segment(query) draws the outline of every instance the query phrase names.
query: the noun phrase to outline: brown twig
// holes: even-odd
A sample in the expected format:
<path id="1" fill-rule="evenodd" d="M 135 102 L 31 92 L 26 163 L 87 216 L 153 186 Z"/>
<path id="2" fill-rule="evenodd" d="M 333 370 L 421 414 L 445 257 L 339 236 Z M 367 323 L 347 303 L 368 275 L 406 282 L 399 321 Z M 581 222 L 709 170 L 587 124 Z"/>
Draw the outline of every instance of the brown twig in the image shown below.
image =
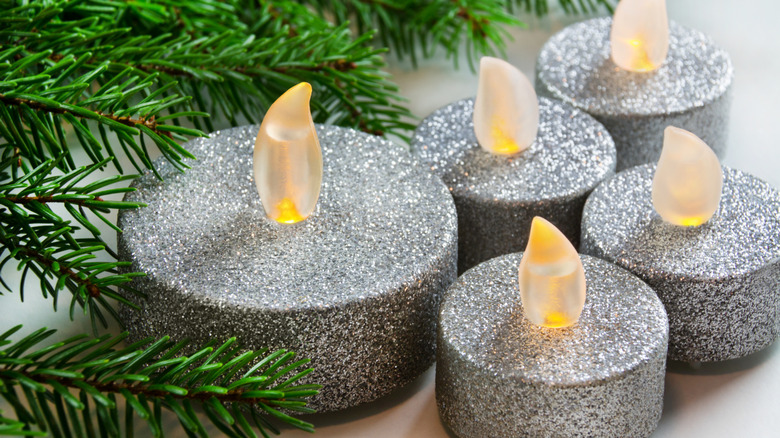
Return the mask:
<path id="1" fill-rule="evenodd" d="M 83 279 L 74 271 L 64 265 L 58 262 L 59 267 L 56 271 L 61 275 L 66 275 L 74 282 L 85 287 L 90 297 L 95 298 L 99 297 L 101 293 L 98 286 L 94 284 L 88 279 Z M 37 251 L 27 247 L 19 247 L 19 252 L 34 259 L 46 267 L 50 270 L 54 271 L 53 266 L 54 261 Z"/>
<path id="2" fill-rule="evenodd" d="M 141 385 L 135 383 L 131 384 L 116 382 L 101 382 L 95 379 L 75 379 L 57 376 L 25 373 L 26 377 L 43 384 L 50 384 L 49 381 L 54 381 L 68 388 L 79 388 L 72 383 L 77 380 L 89 384 L 102 393 L 119 393 L 124 389 L 135 395 L 143 395 L 147 397 L 158 398 L 162 398 L 171 397 L 175 399 L 183 399 L 205 401 L 213 397 L 217 397 L 222 403 L 233 403 L 238 402 L 243 403 L 254 404 L 261 403 L 268 404 L 274 401 L 286 401 L 286 398 L 272 399 L 253 397 L 242 397 L 245 391 L 236 389 L 228 391 L 228 394 L 217 394 L 209 392 L 200 392 L 193 394 L 182 395 L 160 390 L 151 390 Z M 23 371 L 15 368 L 6 369 L 18 372 Z M 5 367 L 0 367 L 0 372 L 6 371 Z"/>
<path id="3" fill-rule="evenodd" d="M 42 103 L 22 98 L 9 97 L 0 93 L 0 101 L 6 105 L 17 106 L 25 105 L 34 110 L 54 114 L 69 114 L 79 118 L 86 118 L 82 115 L 64 108 L 52 107 Z M 164 135 L 173 138 L 170 132 L 157 129 L 157 123 L 154 116 L 147 118 L 144 117 L 137 119 L 126 116 L 117 116 L 113 114 L 99 111 L 94 111 L 94 113 L 100 116 L 131 127 L 138 125 L 143 125 L 159 135 Z"/>
<path id="4" fill-rule="evenodd" d="M 487 35 L 484 29 L 489 25 L 489 20 L 483 17 L 476 17 L 472 14 L 464 7 L 461 6 L 458 11 L 457 16 L 463 18 L 468 22 L 471 27 L 473 35 L 477 35 L 481 38 L 485 38 Z"/>
<path id="5" fill-rule="evenodd" d="M 281 21 L 282 25 L 288 27 L 288 37 L 295 37 L 299 35 L 296 28 L 287 18 L 283 16 L 280 10 L 275 7 L 272 3 L 269 3 L 267 9 L 269 14 L 276 20 Z"/>
<path id="6" fill-rule="evenodd" d="M 217 69 L 230 70 L 251 77 L 258 76 L 262 70 L 272 71 L 276 73 L 286 73 L 292 70 L 297 70 L 311 72 L 321 72 L 330 69 L 342 72 L 350 71 L 357 68 L 357 63 L 339 59 L 332 61 L 325 62 L 312 66 L 282 66 L 270 68 L 237 66 L 231 67 L 220 65 L 215 65 L 211 67 Z M 189 72 L 171 67 L 152 64 L 141 64 L 134 67 L 145 72 L 156 71 L 161 72 L 171 76 L 188 77 L 194 76 Z"/>
<path id="7" fill-rule="evenodd" d="M 2 198 L 18 204 L 26 204 L 34 202 L 38 202 L 43 204 L 48 203 L 68 203 L 77 205 L 82 206 L 87 206 L 84 201 L 104 201 L 99 196 L 89 200 L 73 199 L 65 199 L 57 200 L 53 199 L 53 196 L 6 196 Z"/>

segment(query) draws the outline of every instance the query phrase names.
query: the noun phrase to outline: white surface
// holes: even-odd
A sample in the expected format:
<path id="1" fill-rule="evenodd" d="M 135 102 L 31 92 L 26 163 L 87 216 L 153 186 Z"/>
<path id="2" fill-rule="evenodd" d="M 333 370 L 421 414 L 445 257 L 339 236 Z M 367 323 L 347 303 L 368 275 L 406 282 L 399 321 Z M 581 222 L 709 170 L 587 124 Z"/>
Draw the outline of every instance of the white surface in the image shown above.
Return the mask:
<path id="1" fill-rule="evenodd" d="M 780 3 L 771 0 L 739 1 L 678 0 L 669 2 L 669 15 L 679 23 L 699 29 L 710 35 L 732 55 L 736 73 L 726 164 L 747 171 L 780 188 L 780 148 L 775 134 L 780 116 L 780 85 L 780 32 L 777 21 L 780 16 Z M 780 347 L 776 345 L 748 359 L 706 368 L 694 372 L 685 366 L 672 366 L 667 374 L 664 415 L 654 437 L 780 437 Z M 309 418 L 318 428 L 318 437 L 448 437 L 438 418 L 434 397 L 434 373 L 432 369 L 414 383 L 379 401 L 341 413 L 316 415 Z M 417 116 L 425 116 L 435 109 L 457 99 L 475 95 L 477 78 L 465 68 L 455 72 L 448 60 L 437 59 L 423 62 L 417 71 L 394 62 L 390 70 Z M 41 299 L 34 281 L 28 280 L 27 303 L 21 304 L 14 293 L 0 299 L 0 331 L 22 322 L 30 328 L 45 325 L 62 329 L 60 337 L 89 330 L 89 323 L 84 317 L 70 323 L 66 313 L 67 301 L 63 299 L 61 312 L 50 312 L 51 301 Z M 508 60 L 532 77 L 536 54 L 548 37 L 571 20 L 557 17 L 540 22 L 531 19 L 530 30 L 514 30 L 515 41 L 508 44 Z M 282 435 L 291 438 L 312 435 L 287 429 Z M 171 436 L 185 436 L 171 419 Z M 9 278 L 10 270 L 4 270 L 2 278 Z"/>

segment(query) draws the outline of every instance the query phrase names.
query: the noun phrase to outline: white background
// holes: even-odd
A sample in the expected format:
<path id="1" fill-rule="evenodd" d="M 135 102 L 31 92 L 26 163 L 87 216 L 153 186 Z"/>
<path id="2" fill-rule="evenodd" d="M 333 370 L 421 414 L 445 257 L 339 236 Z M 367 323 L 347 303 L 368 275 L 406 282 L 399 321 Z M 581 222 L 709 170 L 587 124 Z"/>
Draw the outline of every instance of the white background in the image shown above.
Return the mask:
<path id="1" fill-rule="evenodd" d="M 736 70 L 728 147 L 725 164 L 751 173 L 780 188 L 780 145 L 777 132 L 780 125 L 780 26 L 780 3 L 772 0 L 739 1 L 671 0 L 668 5 L 670 17 L 681 24 L 698 29 L 708 34 L 731 54 Z M 671 365 L 666 380 L 664 414 L 654 437 L 780 437 L 780 347 L 776 345 L 748 358 L 694 370 L 684 365 Z M 317 437 L 449 437 L 438 419 L 434 397 L 433 368 L 412 384 L 376 402 L 336 414 L 319 414 L 308 417 L 318 428 Z M 458 99 L 473 96 L 476 91 L 476 77 L 464 65 L 458 72 L 443 57 L 422 62 L 417 70 L 390 58 L 390 71 L 414 113 L 421 118 L 439 107 Z M 66 307 L 56 313 L 51 311 L 51 302 L 41 298 L 34 281 L 29 280 L 24 304 L 13 293 L 0 298 L 0 332 L 22 322 L 30 329 L 44 325 L 60 329 L 59 337 L 89 331 L 88 319 L 78 316 L 74 322 L 68 320 Z M 508 44 L 507 59 L 532 78 L 536 55 L 550 35 L 572 21 L 560 13 L 543 20 L 523 16 L 529 23 L 528 30 L 512 29 L 514 40 Z M 170 417 L 170 436 L 185 436 Z M 7 269 L 1 274 L 11 284 L 19 283 L 14 273 Z M 285 430 L 283 436 L 292 438 L 312 435 L 294 430 Z M 107 237 L 112 232 L 104 226 Z"/>

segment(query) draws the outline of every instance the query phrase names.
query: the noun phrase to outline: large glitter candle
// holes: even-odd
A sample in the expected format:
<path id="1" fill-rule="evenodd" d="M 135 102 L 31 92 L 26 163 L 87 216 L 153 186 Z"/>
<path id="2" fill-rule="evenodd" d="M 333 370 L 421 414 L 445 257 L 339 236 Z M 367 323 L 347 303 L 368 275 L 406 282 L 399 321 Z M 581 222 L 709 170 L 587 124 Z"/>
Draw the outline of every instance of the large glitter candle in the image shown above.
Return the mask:
<path id="1" fill-rule="evenodd" d="M 528 79 L 514 67 L 503 61 L 486 57 L 481 62 L 479 87 L 476 99 L 461 100 L 439 109 L 423 120 L 412 137 L 412 149 L 448 187 L 455 201 L 458 215 L 458 266 L 460 272 L 498 255 L 520 251 L 525 246 L 532 219 L 535 215 L 547 217 L 576 245 L 579 239 L 581 213 L 586 198 L 596 185 L 615 172 L 615 145 L 602 125 L 582 111 L 562 102 L 544 98 L 538 100 Z"/>
<path id="2" fill-rule="evenodd" d="M 733 68 L 730 56 L 703 33 L 668 21 L 664 0 L 622 0 L 617 7 L 614 18 L 592 19 L 569 26 L 552 37 L 542 48 L 536 64 L 536 89 L 539 95 L 559 99 L 589 113 L 602 123 L 613 137 L 617 148 L 617 171 L 640 164 L 658 161 L 663 129 L 669 125 L 679 126 L 698 135 L 721 157 L 725 154 Z"/>
<path id="3" fill-rule="evenodd" d="M 583 215 L 581 251 L 610 261 L 629 270 L 649 284 L 657 293 L 667 310 L 670 324 L 669 358 L 691 362 L 708 362 L 739 358 L 761 350 L 771 344 L 780 332 L 780 193 L 764 182 L 748 174 L 720 165 L 710 150 L 691 133 L 669 127 L 658 165 L 646 164 L 621 172 L 598 187 L 587 201 Z"/>
<path id="4" fill-rule="evenodd" d="M 148 273 L 133 283 L 147 298 L 138 302 L 141 310 L 123 309 L 124 322 L 134 337 L 170 335 L 176 339 L 191 338 L 196 344 L 236 335 L 248 348 L 293 349 L 302 358 L 311 358 L 314 371 L 309 381 L 325 385 L 309 406 L 320 411 L 340 410 L 376 399 L 413 380 L 433 364 L 439 296 L 456 277 L 456 212 L 451 198 L 442 183 L 406 151 L 388 141 L 350 129 L 311 124 L 307 96 L 294 95 L 287 100 L 296 105 L 305 104 L 307 119 L 276 124 L 268 120 L 290 109 L 269 108 L 259 137 L 257 125 L 215 132 L 207 139 L 195 139 L 185 146 L 198 158 L 184 174 L 163 161 L 155 162 L 163 181 L 147 174 L 133 184 L 138 190 L 126 198 L 149 206 L 121 214 L 120 257 L 132 262 L 132 269 Z M 280 184 L 268 174 L 289 167 Z M 256 165 L 260 172 L 253 176 L 253 146 L 257 138 Z"/>
<path id="5" fill-rule="evenodd" d="M 548 223 L 535 218 L 531 240 L 525 252 L 501 256 L 476 266 L 459 278 L 448 291 L 442 303 L 437 351 L 436 398 L 441 419 L 457 436 L 467 438 L 504 436 L 563 437 L 647 437 L 656 427 L 662 412 L 668 329 L 664 308 L 652 289 L 627 271 L 597 258 L 577 255 L 573 247 L 562 250 L 548 243 L 566 239 Z"/>

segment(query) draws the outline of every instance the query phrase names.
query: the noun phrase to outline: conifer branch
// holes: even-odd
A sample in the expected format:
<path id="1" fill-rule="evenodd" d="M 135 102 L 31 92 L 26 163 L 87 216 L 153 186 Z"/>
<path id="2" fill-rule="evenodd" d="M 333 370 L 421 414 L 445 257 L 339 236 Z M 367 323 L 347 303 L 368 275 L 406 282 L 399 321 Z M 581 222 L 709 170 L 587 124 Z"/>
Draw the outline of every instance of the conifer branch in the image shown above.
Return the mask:
<path id="1" fill-rule="evenodd" d="M 50 432 L 56 436 L 94 436 L 97 429 L 107 436 L 132 436 L 135 418 L 145 420 L 155 436 L 163 436 L 161 408 L 174 412 L 189 435 L 208 436 L 206 429 L 193 409 L 193 404 L 200 406 L 215 427 L 230 437 L 255 436 L 255 430 L 266 436 L 268 432 L 279 433 L 272 420 L 313 432 L 312 424 L 291 416 L 285 412 L 313 413 L 306 405 L 308 398 L 318 393 L 319 386 L 299 382 L 314 370 L 305 367 L 309 359 L 294 360 L 294 353 L 281 350 L 270 353 L 266 350 L 244 351 L 233 337 L 223 344 L 212 342 L 188 355 L 182 354 L 187 348 L 187 342 L 176 343 L 165 337 L 159 340 L 148 338 L 122 348 L 116 347 L 128 334 L 92 338 L 82 335 L 60 342 L 41 346 L 54 330 L 40 329 L 15 342 L 8 338 L 22 327 L 18 326 L 0 335 L 0 395 L 14 408 L 17 419 L 0 419 L 0 432 L 4 424 L 31 435 L 37 432 Z M 116 402 L 124 399 L 124 425 L 119 421 L 121 406 Z"/>
<path id="2" fill-rule="evenodd" d="M 13 155 L 0 164 L 0 226 L 0 269 L 11 260 L 18 261 L 18 269 L 23 272 L 19 287 L 20 298 L 24 300 L 24 279 L 29 271 L 40 278 L 41 289 L 45 297 L 51 297 L 56 310 L 60 291 L 67 289 L 72 293 L 70 309 L 72 318 L 76 307 L 92 312 L 92 325 L 106 325 L 105 312 L 115 316 L 110 300 L 135 306 L 114 290 L 117 286 L 132 295 L 138 294 L 128 286 L 132 279 L 142 274 L 132 272 L 119 274 L 119 269 L 130 266 L 127 262 L 107 261 L 93 261 L 101 252 L 115 259 L 116 254 L 102 239 L 99 230 L 88 217 L 87 211 L 116 230 L 116 226 L 104 215 L 113 209 L 139 208 L 144 204 L 112 200 L 108 196 L 124 194 L 135 189 L 127 187 L 113 187 L 118 183 L 132 179 L 135 175 L 117 176 L 101 179 L 82 186 L 81 182 L 107 164 L 109 158 L 89 167 L 81 167 L 62 175 L 51 175 L 53 171 L 63 159 L 64 155 L 56 160 L 47 160 L 34 169 L 28 169 L 24 163 L 20 169 L 16 169 L 16 161 Z M 92 234 L 92 238 L 76 238 L 80 224 Z M 69 219 L 59 210 L 55 211 L 50 204 L 57 204 L 64 207 Z M 9 291 L 14 290 L 0 276 L 3 286 Z M 22 170 L 22 175 L 12 176 L 13 170 Z"/>
<path id="3" fill-rule="evenodd" d="M 84 207 L 90 205 L 95 205 L 92 201 L 103 202 L 104 200 L 99 197 L 95 197 L 90 200 L 86 200 L 79 198 L 57 198 L 51 195 L 45 196 L 2 196 L 1 199 L 18 204 L 31 204 L 38 203 L 42 204 L 53 203 L 67 203 Z"/>
<path id="4" fill-rule="evenodd" d="M 410 59 L 415 65 L 420 54 L 426 58 L 434 55 L 439 47 L 444 49 L 447 56 L 457 65 L 459 54 L 464 51 L 470 67 L 475 70 L 475 60 L 484 55 L 502 55 L 505 47 L 505 42 L 509 37 L 505 27 L 525 25 L 512 14 L 518 9 L 541 16 L 549 12 L 548 0 L 398 0 L 394 1 L 376 0 L 296 0 L 302 4 L 310 6 L 324 17 L 333 17 L 336 22 L 353 21 L 359 33 L 378 28 L 382 46 L 389 47 L 399 59 Z M 557 0 L 566 14 L 591 13 L 602 11 L 611 11 L 616 0 Z"/>
<path id="5" fill-rule="evenodd" d="M 605 11 L 611 14 L 614 12 L 614 6 L 618 0 L 558 0 L 558 3 L 566 14 L 578 14 L 595 13 L 599 11 Z M 548 0 L 510 0 L 510 8 L 515 4 L 527 13 L 532 13 L 540 17 L 546 15 L 550 12 L 549 4 Z"/>
<path id="6" fill-rule="evenodd" d="M 121 117 L 114 114 L 97 111 L 88 112 L 80 108 L 58 103 L 54 101 L 43 100 L 36 96 L 21 95 L 17 97 L 11 97 L 0 93 L 0 102 L 10 106 L 26 106 L 36 111 L 52 114 L 68 114 L 76 118 L 98 120 L 108 119 L 120 124 L 133 128 L 142 125 L 159 135 L 164 135 L 173 139 L 171 132 L 159 129 L 153 115 L 148 119 L 143 117 L 136 119 L 127 116 Z M 130 134 L 137 135 L 139 131 L 129 131 Z"/>
<path id="7" fill-rule="evenodd" d="M 11 242 L 0 236 L 0 243 L 9 248 L 13 248 L 12 251 L 14 257 L 21 260 L 34 260 L 46 270 L 49 270 L 60 277 L 64 277 L 76 284 L 80 288 L 84 288 L 91 298 L 97 298 L 100 294 L 100 288 L 88 278 L 83 278 L 76 272 L 52 257 L 46 254 L 25 246 L 15 247 Z"/>
<path id="8" fill-rule="evenodd" d="M 164 0 L 154 4 L 138 3 L 129 9 L 122 5 L 118 12 L 105 17 L 121 27 L 146 31 L 151 39 L 135 41 L 133 47 L 124 47 L 119 40 L 101 59 L 109 58 L 113 69 L 131 68 L 138 73 L 160 73 L 161 82 L 178 82 L 176 89 L 185 95 L 193 96 L 192 105 L 200 111 L 222 116 L 234 125 L 239 123 L 237 117 L 242 116 L 250 122 L 259 122 L 268 106 L 290 86 L 302 81 L 311 82 L 314 88 L 313 113 L 315 121 L 384 132 L 403 137 L 412 126 L 403 120 L 412 115 L 401 104 L 397 88 L 380 69 L 385 65 L 381 55 L 385 50 L 370 47 L 373 31 L 353 37 L 346 23 L 336 26 L 312 14 L 305 8 L 290 2 L 251 2 L 236 0 L 219 3 L 221 16 L 214 15 L 213 2 L 201 0 L 187 2 Z M 191 118 L 198 129 L 214 130 L 209 119 Z M 181 21 L 181 12 L 187 7 L 187 21 Z M 173 32 L 181 32 L 183 26 L 187 34 L 174 36 Z M 177 104 L 171 109 L 189 111 Z M 75 53 L 82 53 L 78 47 L 74 47 Z M 192 37 L 196 31 L 200 38 Z M 298 33 L 297 28 L 307 29 Z"/>

